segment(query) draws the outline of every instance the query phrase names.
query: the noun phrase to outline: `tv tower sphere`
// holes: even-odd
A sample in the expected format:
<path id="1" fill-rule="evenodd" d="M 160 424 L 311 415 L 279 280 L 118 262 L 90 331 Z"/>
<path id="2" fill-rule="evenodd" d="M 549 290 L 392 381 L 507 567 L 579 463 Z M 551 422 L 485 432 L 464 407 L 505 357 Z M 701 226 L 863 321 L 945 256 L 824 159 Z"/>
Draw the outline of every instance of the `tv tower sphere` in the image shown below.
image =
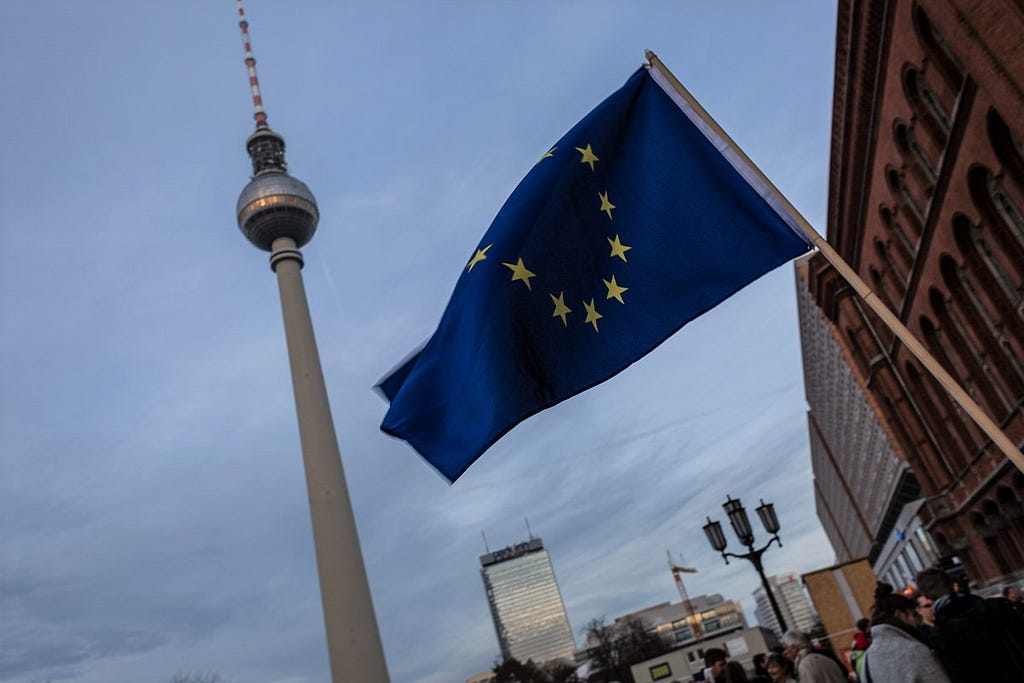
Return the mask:
<path id="1" fill-rule="evenodd" d="M 285 144 L 283 137 L 266 127 L 260 127 L 247 139 L 247 148 L 253 164 L 253 178 L 241 192 L 237 204 L 237 217 L 239 228 L 252 244 L 265 251 L 271 251 L 274 240 L 284 237 L 293 239 L 298 249 L 310 241 L 316 229 L 319 213 L 315 197 L 304 183 L 288 175 L 284 157 Z"/>

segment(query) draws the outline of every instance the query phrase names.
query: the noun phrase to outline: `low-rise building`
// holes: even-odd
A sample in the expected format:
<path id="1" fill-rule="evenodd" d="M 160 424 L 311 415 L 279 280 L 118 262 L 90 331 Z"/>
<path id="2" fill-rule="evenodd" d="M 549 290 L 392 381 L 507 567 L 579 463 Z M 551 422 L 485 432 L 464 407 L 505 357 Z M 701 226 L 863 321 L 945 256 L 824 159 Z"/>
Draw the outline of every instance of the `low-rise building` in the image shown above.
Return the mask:
<path id="1" fill-rule="evenodd" d="M 729 633 L 710 636 L 699 642 L 693 642 L 679 647 L 664 654 L 633 665 L 631 671 L 635 683 L 684 683 L 692 680 L 695 675 L 704 669 L 704 653 L 711 648 L 720 648 L 726 651 L 730 659 L 738 662 L 747 670 L 751 669 L 754 655 L 768 652 L 780 644 L 770 631 L 761 627 L 748 628 L 743 627 Z"/>
<path id="2" fill-rule="evenodd" d="M 673 603 L 665 602 L 619 617 L 615 620 L 616 624 L 624 623 L 633 619 L 641 619 L 647 628 L 663 638 L 666 642 L 678 645 L 696 642 L 700 638 L 705 638 L 721 636 L 746 628 L 747 624 L 740 602 L 733 600 L 725 600 L 719 593 L 692 597 L 689 607 L 684 603 Z"/>

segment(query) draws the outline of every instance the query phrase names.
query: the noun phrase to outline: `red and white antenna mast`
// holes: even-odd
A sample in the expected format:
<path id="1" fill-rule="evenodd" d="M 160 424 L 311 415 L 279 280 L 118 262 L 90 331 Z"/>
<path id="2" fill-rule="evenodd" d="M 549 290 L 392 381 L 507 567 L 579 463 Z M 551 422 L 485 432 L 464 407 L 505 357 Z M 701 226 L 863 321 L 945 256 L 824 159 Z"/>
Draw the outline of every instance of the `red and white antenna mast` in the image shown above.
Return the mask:
<path id="1" fill-rule="evenodd" d="M 267 116 L 263 107 L 256 68 L 256 61 L 254 57 L 248 32 L 248 23 L 245 16 L 242 0 L 237 0 L 237 7 L 241 32 L 245 53 L 245 61 L 248 72 L 254 107 L 254 117 L 257 129 L 268 128 Z"/>

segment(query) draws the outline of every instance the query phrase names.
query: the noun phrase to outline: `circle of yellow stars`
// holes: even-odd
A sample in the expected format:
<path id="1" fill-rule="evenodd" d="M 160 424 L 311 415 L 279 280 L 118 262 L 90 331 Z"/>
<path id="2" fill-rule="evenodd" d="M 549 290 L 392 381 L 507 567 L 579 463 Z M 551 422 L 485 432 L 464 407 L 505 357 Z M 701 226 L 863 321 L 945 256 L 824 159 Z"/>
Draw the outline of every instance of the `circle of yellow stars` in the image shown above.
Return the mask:
<path id="1" fill-rule="evenodd" d="M 530 280 L 537 276 L 524 263 L 521 257 L 515 263 L 503 262 L 502 265 L 511 271 L 511 282 L 521 281 L 532 292 L 532 286 Z M 575 311 L 567 305 L 564 299 L 564 291 L 559 291 L 558 295 L 548 293 L 554 307 L 551 317 L 560 319 L 564 326 L 568 328 L 568 316 Z M 622 295 L 630 289 L 617 283 L 616 275 L 612 275 L 610 279 L 601 279 L 606 289 L 605 301 L 613 299 L 622 304 L 627 303 Z M 599 332 L 598 321 L 604 317 L 597 309 L 596 297 L 581 302 L 586 314 L 583 323 L 591 325 L 595 332 Z M 613 238 L 606 238 L 610 247 L 609 258 L 619 258 L 624 262 L 628 262 L 626 254 L 632 247 L 622 243 L 619 235 L 615 234 Z M 579 163 L 588 165 L 592 173 L 600 160 L 589 143 L 584 147 L 574 147 L 581 157 Z M 609 221 L 613 221 L 613 212 L 616 208 L 609 198 L 609 192 L 599 192 L 597 198 L 599 202 L 598 210 L 605 213 Z M 487 253 L 493 243 L 477 249 L 467 264 L 466 271 L 471 272 L 475 266 L 488 258 Z M 545 159 L 554 157 L 557 147 L 552 147 L 538 160 L 538 164 Z"/>

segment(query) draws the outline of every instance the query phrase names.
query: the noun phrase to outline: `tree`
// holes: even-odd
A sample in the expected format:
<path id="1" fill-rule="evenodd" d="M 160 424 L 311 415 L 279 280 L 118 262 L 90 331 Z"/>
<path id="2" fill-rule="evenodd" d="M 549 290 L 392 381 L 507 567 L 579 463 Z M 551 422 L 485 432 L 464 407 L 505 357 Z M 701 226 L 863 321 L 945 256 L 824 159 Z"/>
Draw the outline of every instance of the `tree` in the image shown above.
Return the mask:
<path id="1" fill-rule="evenodd" d="M 514 658 L 510 658 L 501 662 L 496 663 L 493 669 L 495 676 L 495 683 L 580 683 L 573 665 L 567 663 L 559 662 L 538 666 L 531 659 L 524 663 Z"/>
<path id="2" fill-rule="evenodd" d="M 595 619 L 588 623 L 584 629 L 588 650 L 588 655 L 594 672 L 590 676 L 589 681 L 604 683 L 615 681 L 626 683 L 634 683 L 630 669 L 633 665 L 664 653 L 671 649 L 671 645 L 653 630 L 648 629 L 642 619 L 634 616 L 607 626 L 603 618 Z"/>
<path id="3" fill-rule="evenodd" d="M 550 665 L 546 668 L 551 683 L 582 683 L 576 672 L 577 667 L 575 665 L 563 662 Z"/>
<path id="4" fill-rule="evenodd" d="M 539 674 L 539 670 L 530 659 L 525 664 L 514 658 L 510 658 L 495 664 L 493 671 L 495 675 L 494 683 L 537 683 Z"/>

